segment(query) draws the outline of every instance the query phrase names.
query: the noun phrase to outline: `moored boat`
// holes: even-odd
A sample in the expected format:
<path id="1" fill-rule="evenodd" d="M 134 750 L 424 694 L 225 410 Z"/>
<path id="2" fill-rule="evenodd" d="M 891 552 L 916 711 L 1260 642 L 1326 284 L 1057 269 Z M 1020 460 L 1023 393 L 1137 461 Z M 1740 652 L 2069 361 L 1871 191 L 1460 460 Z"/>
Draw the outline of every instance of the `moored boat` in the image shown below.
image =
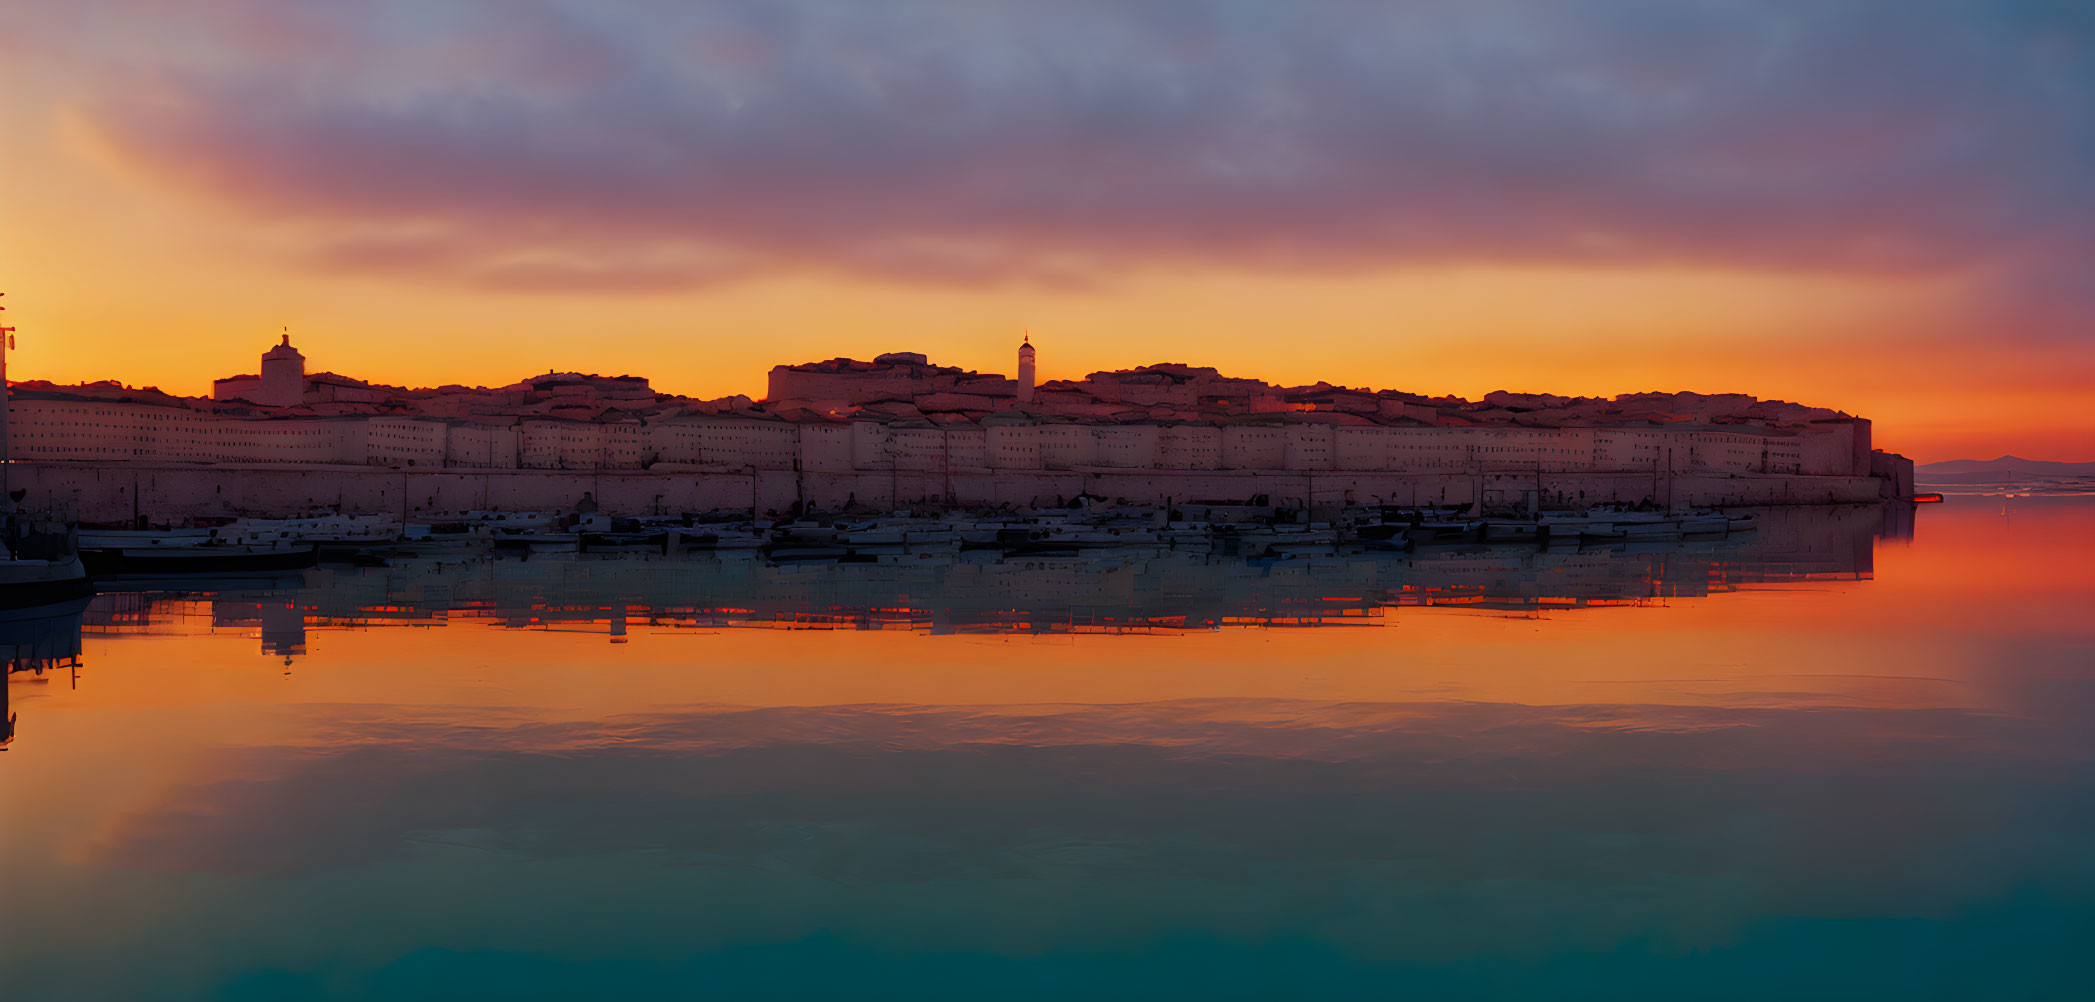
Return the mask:
<path id="1" fill-rule="evenodd" d="M 1483 539 L 1487 542 L 1533 542 L 1542 538 L 1544 530 L 1539 523 L 1524 521 L 1494 521 L 1486 521 L 1483 530 Z"/>
<path id="2" fill-rule="evenodd" d="M 136 576 L 182 576 L 301 569 L 313 566 L 317 558 L 317 544 L 303 542 L 237 543 L 216 541 L 190 546 L 142 546 L 83 548 L 80 558 L 92 577 Z"/>
<path id="3" fill-rule="evenodd" d="M 1484 523 L 1480 521 L 1422 521 L 1407 529 L 1407 537 L 1416 545 L 1451 544 L 1475 542 L 1480 539 Z"/>
<path id="4" fill-rule="evenodd" d="M 1644 513 L 1626 513 L 1616 516 L 1616 527 L 1621 533 L 1621 537 L 1633 541 L 1664 540 L 1678 537 L 1681 531 L 1679 521 L 1669 516 Z"/>
<path id="5" fill-rule="evenodd" d="M 0 608 L 17 609 L 50 605 L 90 594 L 90 582 L 78 554 L 69 553 L 45 558 L 17 557 L 8 551 L 0 554 Z"/>
<path id="6" fill-rule="evenodd" d="M 1720 513 L 1700 513 L 1681 517 L 1677 523 L 1680 534 L 1687 537 L 1721 535 L 1729 531 L 1730 523 L 1729 519 Z"/>

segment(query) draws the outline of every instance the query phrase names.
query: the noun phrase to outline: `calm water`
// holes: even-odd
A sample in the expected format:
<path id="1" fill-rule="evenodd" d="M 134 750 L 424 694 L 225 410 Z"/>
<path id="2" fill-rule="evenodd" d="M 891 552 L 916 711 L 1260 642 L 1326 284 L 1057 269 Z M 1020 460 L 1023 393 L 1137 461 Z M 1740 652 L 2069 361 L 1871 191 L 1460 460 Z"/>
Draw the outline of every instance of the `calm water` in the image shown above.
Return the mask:
<path id="1" fill-rule="evenodd" d="M 2090 499 L 1956 498 L 1888 527 L 1871 511 L 1776 513 L 1750 543 L 1615 551 L 1448 553 L 1408 559 L 798 567 L 695 561 L 411 561 L 188 591 L 109 594 L 67 615 L 5 626 L 0 642 L 56 662 L 6 685 L 16 733 L 0 761 L 0 998 L 41 999 L 463 999 L 2086 998 L 2095 961 L 2095 510 Z"/>

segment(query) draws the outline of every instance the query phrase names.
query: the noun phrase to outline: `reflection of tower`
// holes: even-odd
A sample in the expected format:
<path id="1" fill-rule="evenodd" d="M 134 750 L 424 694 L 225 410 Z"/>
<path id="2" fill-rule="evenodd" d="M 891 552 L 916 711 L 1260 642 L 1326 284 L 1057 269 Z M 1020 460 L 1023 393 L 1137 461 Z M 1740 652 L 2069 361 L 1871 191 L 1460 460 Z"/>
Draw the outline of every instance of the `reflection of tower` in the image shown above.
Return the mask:
<path id="1" fill-rule="evenodd" d="M 306 654 L 306 626 L 303 612 L 292 601 L 265 601 L 259 605 L 261 647 L 264 654 L 282 657 L 288 667 L 294 656 Z"/>
<path id="2" fill-rule="evenodd" d="M 305 391 L 304 359 L 301 353 L 289 344 L 288 333 L 284 333 L 280 345 L 273 347 L 262 355 L 259 392 L 255 402 L 270 406 L 293 406 L 303 402 Z"/>
<path id="3" fill-rule="evenodd" d="M 1018 353 L 1017 379 L 1018 383 L 1018 401 L 1023 402 L 1031 402 L 1034 396 L 1035 380 L 1035 349 L 1030 344 L 1030 337 L 1028 333 L 1023 341 Z"/>

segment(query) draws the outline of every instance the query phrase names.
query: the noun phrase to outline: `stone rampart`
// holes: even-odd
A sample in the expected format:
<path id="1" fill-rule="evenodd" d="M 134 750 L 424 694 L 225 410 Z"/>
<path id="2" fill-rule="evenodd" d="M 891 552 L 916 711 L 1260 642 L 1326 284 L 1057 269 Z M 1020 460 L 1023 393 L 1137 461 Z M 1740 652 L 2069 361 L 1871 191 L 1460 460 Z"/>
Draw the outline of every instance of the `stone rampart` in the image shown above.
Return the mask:
<path id="1" fill-rule="evenodd" d="M 1282 504 L 1311 500 L 1315 505 L 1461 503 L 1482 497 L 1486 504 L 1517 506 L 1538 490 L 1544 505 L 1573 507 L 1604 501 L 1653 502 L 1670 505 L 1762 505 L 1864 503 L 1879 499 L 1884 485 L 1870 477 L 1580 472 L 1538 475 L 1528 472 L 1409 473 L 1256 471 L 1172 471 L 1090 468 L 1071 471 L 809 472 L 453 470 L 419 472 L 359 467 L 217 466 L 29 462 L 11 464 L 11 488 L 25 490 L 24 505 L 57 508 L 87 521 L 238 515 L 265 517 L 328 509 L 357 513 L 429 513 L 472 509 L 551 510 L 572 506 L 587 492 L 606 513 L 649 514 L 756 507 L 779 513 L 802 500 L 830 509 L 852 502 L 880 508 L 937 502 L 1023 505 L 1089 494 L 1135 502 L 1241 499 L 1263 494 Z"/>

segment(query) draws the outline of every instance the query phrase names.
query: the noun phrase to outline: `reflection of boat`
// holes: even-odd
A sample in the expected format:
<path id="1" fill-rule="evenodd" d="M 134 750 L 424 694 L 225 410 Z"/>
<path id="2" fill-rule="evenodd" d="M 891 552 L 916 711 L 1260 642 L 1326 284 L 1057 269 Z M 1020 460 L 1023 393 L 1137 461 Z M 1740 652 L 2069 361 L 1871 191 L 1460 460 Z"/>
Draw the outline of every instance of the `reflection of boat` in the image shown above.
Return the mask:
<path id="1" fill-rule="evenodd" d="M 493 545 L 498 548 L 520 550 L 531 552 L 577 552 L 579 548 L 579 535 L 571 532 L 502 531 L 493 537 Z"/>
<path id="2" fill-rule="evenodd" d="M 68 599 L 29 606 L 0 608 L 0 666 L 0 675 L 11 676 L 17 673 L 40 675 L 45 671 L 68 666 L 77 667 L 81 649 L 81 618 L 91 599 L 83 594 Z M 4 750 L 15 738 L 17 718 L 10 708 L 8 679 L 0 677 L 0 750 Z"/>
<path id="3" fill-rule="evenodd" d="M 210 572 L 191 575 L 128 575 L 99 578 L 92 583 L 96 594 L 150 594 L 157 593 L 263 591 L 300 589 L 308 586 L 310 569 L 240 572 Z"/>
<path id="4" fill-rule="evenodd" d="M 86 569 L 96 577 L 127 575 L 160 576 L 236 573 L 299 569 L 314 566 L 317 555 L 317 544 L 287 541 L 268 543 L 211 543 L 189 546 L 131 546 L 83 550 Z"/>

